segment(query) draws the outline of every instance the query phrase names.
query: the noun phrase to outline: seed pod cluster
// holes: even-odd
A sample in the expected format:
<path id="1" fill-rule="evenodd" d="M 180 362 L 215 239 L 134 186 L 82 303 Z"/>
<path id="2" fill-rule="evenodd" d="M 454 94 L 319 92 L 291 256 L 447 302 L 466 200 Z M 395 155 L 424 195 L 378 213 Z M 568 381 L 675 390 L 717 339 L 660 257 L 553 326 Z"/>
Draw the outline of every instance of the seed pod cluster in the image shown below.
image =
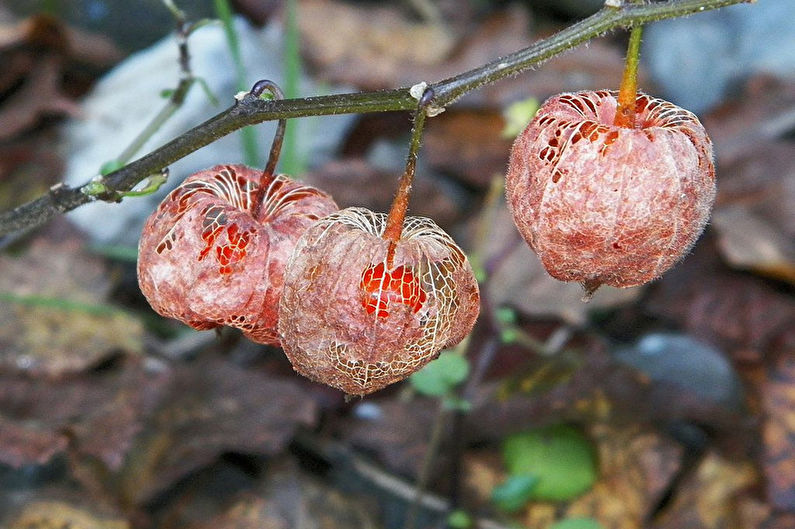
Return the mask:
<path id="1" fill-rule="evenodd" d="M 688 252 L 705 227 L 715 196 L 715 178 L 711 140 L 695 115 L 666 101 L 643 94 L 636 97 L 634 128 L 614 125 L 617 106 L 616 93 L 604 90 L 561 94 L 548 99 L 513 145 L 506 181 L 508 203 L 519 231 L 553 277 L 565 281 L 579 281 L 590 291 L 603 284 L 621 287 L 640 285 L 658 277 Z"/>
<path id="2" fill-rule="evenodd" d="M 224 325 L 241 329 L 247 337 L 256 342 L 278 345 L 277 318 L 286 264 L 300 235 L 316 220 L 338 209 L 331 197 L 318 189 L 294 182 L 284 175 L 268 176 L 262 179 L 264 193 L 257 193 L 263 172 L 240 165 L 220 165 L 192 175 L 168 195 L 146 222 L 139 244 L 138 275 L 140 288 L 153 308 L 162 315 L 180 320 L 197 329 L 209 329 Z"/>
<path id="3" fill-rule="evenodd" d="M 398 242 L 383 238 L 387 216 L 361 208 L 348 208 L 330 215 L 312 225 L 299 240 L 288 266 L 279 311 L 279 326 L 284 350 L 298 373 L 355 395 L 365 395 L 404 378 L 436 357 L 443 348 L 457 344 L 470 332 L 479 312 L 478 286 L 467 258 L 453 240 L 429 218 L 407 217 Z"/>

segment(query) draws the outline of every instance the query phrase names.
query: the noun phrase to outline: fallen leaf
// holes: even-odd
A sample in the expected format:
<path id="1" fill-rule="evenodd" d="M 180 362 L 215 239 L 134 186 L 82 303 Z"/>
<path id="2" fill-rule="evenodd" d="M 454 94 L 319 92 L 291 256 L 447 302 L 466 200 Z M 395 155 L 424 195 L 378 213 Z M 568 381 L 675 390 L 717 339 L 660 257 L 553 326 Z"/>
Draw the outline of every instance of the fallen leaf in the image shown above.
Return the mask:
<path id="1" fill-rule="evenodd" d="M 259 372 L 245 369 L 221 360 L 208 360 L 197 364 L 178 366 L 161 406 L 152 416 L 143 435 L 138 437 L 130 455 L 117 475 L 121 497 L 139 505 L 148 501 L 188 474 L 207 465 L 223 453 L 230 452 L 265 455 L 276 455 L 284 449 L 300 426 L 311 426 L 316 420 L 318 411 L 315 403 L 295 380 L 275 378 Z"/>
<path id="2" fill-rule="evenodd" d="M 112 468 L 118 467 L 132 444 L 132 440 L 143 427 L 143 422 L 159 399 L 168 373 L 145 365 L 142 361 L 132 360 L 98 372 L 83 373 L 74 377 L 54 380 L 8 374 L 0 377 L 0 461 L 17 468 L 27 464 L 44 464 L 65 450 L 71 443 L 77 451 L 96 458 Z"/>
<path id="3" fill-rule="evenodd" d="M 142 352 L 143 326 L 140 320 L 129 313 L 105 303 L 111 286 L 103 261 L 85 250 L 83 241 L 70 230 L 59 232 L 62 228 L 54 225 L 46 236 L 37 238 L 17 256 L 0 255 L 0 266 L 3 270 L 0 281 L 0 370 L 55 377 L 78 372 L 99 364 L 111 355 L 120 353 L 138 354 Z"/>
<path id="4" fill-rule="evenodd" d="M 394 195 L 394 188 L 398 182 L 404 161 L 402 157 L 398 170 L 392 171 L 376 167 L 362 158 L 354 157 L 330 161 L 304 175 L 303 179 L 308 183 L 324 190 L 333 196 L 339 207 L 360 206 L 375 211 L 388 211 Z M 460 209 L 445 187 L 441 186 L 437 180 L 429 178 L 417 178 L 413 192 L 423 199 L 412 202 L 411 215 L 432 217 L 441 227 L 452 226 L 460 217 L 461 213 Z M 384 183 L 377 185 L 373 182 Z"/>
<path id="5" fill-rule="evenodd" d="M 676 442 L 655 432 L 645 431 L 636 425 L 620 428 L 603 424 L 595 424 L 591 429 L 591 438 L 598 448 L 599 478 L 591 490 L 569 504 L 565 511 L 567 517 L 590 517 L 596 519 L 606 529 L 639 529 L 644 527 L 645 518 L 658 502 L 681 465 L 682 449 Z"/>
<path id="6" fill-rule="evenodd" d="M 4 99 L 0 112 L 0 121 L 4 124 L 0 132 L 0 140 L 8 140 L 37 124 L 42 117 L 72 115 L 77 115 L 79 107 L 75 101 L 63 95 L 60 86 L 63 66 L 60 58 L 53 56 L 45 56 L 38 61 L 36 66 L 19 89 L 10 96 Z"/>
<path id="7" fill-rule="evenodd" d="M 795 159 L 792 155 L 793 146 L 790 141 L 766 142 L 747 154 L 722 167 L 718 198 L 713 218 L 719 249 L 731 265 L 737 268 L 751 270 L 763 275 L 795 283 L 795 209 L 790 206 L 795 200 Z"/>
<path id="8" fill-rule="evenodd" d="M 208 520 L 197 521 L 186 526 L 190 529 L 286 529 L 298 527 L 309 529 L 342 529 L 377 526 L 372 507 L 358 500 L 355 496 L 336 489 L 304 471 L 292 459 L 270 468 L 265 481 L 253 489 L 238 495 L 222 513 Z"/>
<path id="9" fill-rule="evenodd" d="M 393 7 L 356 7 L 340 2 L 325 0 L 307 0 L 301 3 L 301 16 L 297 19 L 304 49 L 312 62 L 322 67 L 322 76 L 330 80 L 354 84 L 362 88 L 373 89 L 396 86 L 392 81 L 401 76 L 407 67 L 436 64 L 449 54 L 455 44 L 455 39 L 442 24 L 410 21 Z"/>
<path id="10" fill-rule="evenodd" d="M 701 461 L 697 468 L 675 493 L 673 501 L 650 527 L 654 529 L 671 529 L 692 528 L 715 529 L 754 529 L 759 525 L 746 525 L 744 518 L 741 512 L 743 493 L 756 484 L 759 479 L 752 464 L 746 460 L 726 460 L 713 453 L 708 453 Z"/>
<path id="11" fill-rule="evenodd" d="M 785 351 L 768 366 L 766 377 L 761 393 L 764 415 L 762 430 L 762 460 L 768 501 L 776 510 L 795 512 L 795 358 L 790 350 L 788 355 Z"/>
<path id="12" fill-rule="evenodd" d="M 423 156 L 434 169 L 455 176 L 468 184 L 482 188 L 487 188 L 496 175 L 503 175 L 507 166 L 509 152 L 512 141 L 503 137 L 500 133 L 504 126 L 502 114 L 496 111 L 481 111 L 453 108 L 429 121 L 424 134 L 423 149 Z"/>
<path id="13" fill-rule="evenodd" d="M 398 399 L 379 399 L 360 402 L 354 409 L 350 418 L 341 422 L 339 431 L 353 447 L 371 454 L 382 464 L 391 471 L 410 478 L 418 476 L 427 450 L 432 426 L 437 413 L 437 406 L 433 405 L 434 400 L 422 397 L 409 401 Z M 443 457 L 435 461 L 435 468 L 444 468 Z"/>
<path id="14" fill-rule="evenodd" d="M 8 524 L 8 529 L 54 529 L 58 528 L 79 529 L 128 529 L 131 525 L 126 521 L 116 517 L 110 517 L 99 515 L 91 510 L 66 503 L 54 501 L 37 501 L 26 506 L 20 514 Z"/>
<path id="15" fill-rule="evenodd" d="M 763 280 L 729 270 L 719 261 L 713 239 L 706 237 L 695 249 L 694 253 L 654 284 L 645 309 L 648 313 L 677 324 L 693 337 L 716 346 L 730 354 L 733 358 L 749 362 L 759 362 L 768 352 L 778 350 L 792 350 L 795 346 L 795 335 L 791 332 L 795 325 L 795 300 L 773 288 Z"/>
<path id="16" fill-rule="evenodd" d="M 714 143 L 720 169 L 721 170 L 719 188 L 723 185 L 723 167 L 734 163 L 741 158 L 751 156 L 758 150 L 765 150 L 767 145 L 787 136 L 795 123 L 795 83 L 792 79 L 780 78 L 765 74 L 751 76 L 737 91 L 736 96 L 729 99 L 705 116 L 703 122 Z"/>

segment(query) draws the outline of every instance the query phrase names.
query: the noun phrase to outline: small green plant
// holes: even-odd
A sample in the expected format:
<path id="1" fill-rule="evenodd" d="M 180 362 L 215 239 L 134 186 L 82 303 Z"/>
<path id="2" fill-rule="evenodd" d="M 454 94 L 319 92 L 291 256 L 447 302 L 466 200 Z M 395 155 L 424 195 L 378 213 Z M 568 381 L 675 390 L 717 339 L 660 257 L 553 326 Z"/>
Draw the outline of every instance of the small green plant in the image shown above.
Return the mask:
<path id="1" fill-rule="evenodd" d="M 551 526 L 550 529 L 603 529 L 603 526 L 595 520 L 591 518 L 569 518 L 558 522 Z"/>
<path id="2" fill-rule="evenodd" d="M 554 425 L 511 436 L 506 439 L 503 445 L 503 458 L 509 474 L 508 480 L 493 490 L 492 499 L 497 506 L 506 511 L 515 511 L 531 500 L 560 501 L 569 500 L 588 490 L 596 479 L 596 463 L 592 447 L 586 438 L 575 428 L 565 425 Z"/>

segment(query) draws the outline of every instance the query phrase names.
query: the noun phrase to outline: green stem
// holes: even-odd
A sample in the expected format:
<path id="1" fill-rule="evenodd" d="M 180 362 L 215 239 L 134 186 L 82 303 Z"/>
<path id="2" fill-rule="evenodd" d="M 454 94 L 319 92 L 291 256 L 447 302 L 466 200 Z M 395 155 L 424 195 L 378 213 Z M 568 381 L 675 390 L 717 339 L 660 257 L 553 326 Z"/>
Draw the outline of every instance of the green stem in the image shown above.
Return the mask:
<path id="1" fill-rule="evenodd" d="M 284 47 L 284 93 L 287 98 L 298 98 L 300 91 L 300 82 L 301 64 L 298 22 L 298 11 L 297 0 L 286 0 L 286 13 Z M 298 177 L 303 171 L 302 163 L 298 156 L 297 149 L 298 140 L 297 128 L 293 126 L 286 130 L 282 158 L 282 172 Z"/>
<path id="2" fill-rule="evenodd" d="M 107 175 L 102 181 L 110 190 L 127 191 L 149 175 L 159 173 L 167 166 L 223 136 L 248 125 L 274 120 L 309 116 L 409 110 L 415 108 L 416 102 L 407 89 L 390 90 L 273 101 L 265 101 L 246 96 L 233 106 L 150 153 Z M 658 20 L 679 17 L 741 3 L 748 0 L 682 0 L 640 5 L 622 5 L 618 7 L 606 7 L 590 17 L 524 49 L 457 76 L 430 85 L 436 95 L 433 104 L 440 109 L 471 91 L 533 67 L 549 58 L 617 28 L 634 26 Z M 94 200 L 107 198 L 86 194 L 81 187 L 75 188 L 59 185 L 53 187 L 47 194 L 7 212 L 0 213 L 0 236 L 40 225 L 57 215 Z M 108 193 L 107 200 L 116 200 L 118 193 Z"/>
<path id="3" fill-rule="evenodd" d="M 629 41 L 624 70 L 618 97 L 618 104 L 614 124 L 617 126 L 628 128 L 634 128 L 635 124 L 635 111 L 637 95 L 637 76 L 640 52 L 640 48 L 643 26 L 640 25 L 632 28 Z"/>
<path id="4" fill-rule="evenodd" d="M 237 86 L 238 92 L 247 89 L 246 73 L 240 49 L 240 45 L 237 33 L 234 26 L 232 10 L 228 0 L 215 0 L 214 4 L 216 13 L 221 21 L 223 26 L 229 49 L 232 56 L 235 67 Z M 251 127 L 246 127 L 241 130 L 241 139 L 243 146 L 244 160 L 247 165 L 254 166 L 259 166 L 259 152 L 255 132 Z"/>

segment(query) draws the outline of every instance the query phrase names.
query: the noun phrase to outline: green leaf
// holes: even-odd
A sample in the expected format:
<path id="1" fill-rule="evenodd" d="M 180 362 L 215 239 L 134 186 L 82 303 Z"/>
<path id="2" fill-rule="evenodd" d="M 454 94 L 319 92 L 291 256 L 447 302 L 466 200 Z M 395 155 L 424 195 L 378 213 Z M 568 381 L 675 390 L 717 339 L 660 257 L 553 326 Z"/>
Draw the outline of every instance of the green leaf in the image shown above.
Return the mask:
<path id="1" fill-rule="evenodd" d="M 506 439 L 503 448 L 504 460 L 510 474 L 515 475 L 532 474 L 538 478 L 538 484 L 532 492 L 533 499 L 559 501 L 569 500 L 588 490 L 596 479 L 596 465 L 593 450 L 587 439 L 577 429 L 564 425 L 556 425 L 512 436 Z"/>
<path id="2" fill-rule="evenodd" d="M 459 354 L 447 351 L 441 354 L 438 358 L 427 365 L 421 370 L 410 377 L 411 384 L 419 393 L 430 396 L 444 396 L 466 379 L 469 373 L 469 364 L 466 358 Z"/>
<path id="3" fill-rule="evenodd" d="M 597 521 L 591 518 L 569 518 L 553 524 L 549 529 L 603 529 L 603 526 Z"/>
<path id="4" fill-rule="evenodd" d="M 448 515 L 447 522 L 448 526 L 454 529 L 467 529 L 473 526 L 473 521 L 469 514 L 464 511 L 460 510 L 455 510 Z"/>
<path id="5" fill-rule="evenodd" d="M 493 489 L 491 499 L 500 509 L 511 512 L 515 511 L 523 507 L 527 502 L 533 498 L 533 492 L 539 481 L 538 477 L 531 474 L 522 474 L 520 475 L 512 475 L 504 482 Z"/>
<path id="6" fill-rule="evenodd" d="M 506 123 L 504 128 L 501 133 L 504 138 L 514 138 L 525 128 L 535 115 L 539 107 L 538 99 L 532 98 L 513 103 L 504 110 L 503 115 Z"/>

